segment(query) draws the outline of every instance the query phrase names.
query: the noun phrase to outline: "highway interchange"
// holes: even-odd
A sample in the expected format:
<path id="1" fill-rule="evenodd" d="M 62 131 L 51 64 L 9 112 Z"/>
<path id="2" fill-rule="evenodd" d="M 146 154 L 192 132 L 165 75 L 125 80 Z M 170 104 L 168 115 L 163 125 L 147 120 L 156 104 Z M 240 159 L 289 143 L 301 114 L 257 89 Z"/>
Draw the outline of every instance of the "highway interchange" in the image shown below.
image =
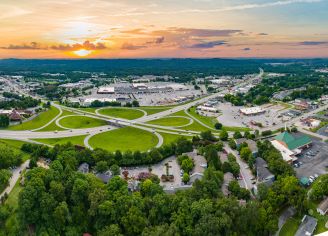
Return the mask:
<path id="1" fill-rule="evenodd" d="M 95 111 L 95 113 L 84 111 L 74 108 L 63 106 L 56 103 L 52 103 L 52 106 L 56 107 L 59 111 L 58 115 L 46 124 L 34 130 L 20 131 L 0 130 L 0 139 L 10 139 L 36 143 L 38 142 L 31 140 L 33 139 L 38 139 L 59 138 L 79 136 L 86 136 L 84 140 L 84 145 L 91 149 L 93 148 L 89 145 L 89 139 L 95 135 L 122 127 L 128 126 L 144 130 L 152 133 L 157 136 L 158 140 L 156 147 L 160 147 L 163 143 L 163 138 L 159 132 L 188 136 L 193 136 L 201 132 L 184 130 L 177 127 L 171 127 L 151 124 L 147 124 L 147 122 L 169 116 L 180 111 L 184 111 L 190 118 L 190 122 L 197 122 L 211 130 L 215 132 L 214 128 L 210 127 L 188 113 L 187 111 L 190 107 L 207 102 L 207 101 L 216 97 L 221 94 L 225 94 L 230 91 L 226 90 L 221 91 L 185 104 L 178 105 L 170 109 L 157 113 L 148 116 L 143 110 L 144 115 L 138 119 L 132 120 L 111 117 L 99 113 L 99 109 Z M 68 129 L 60 124 L 60 120 L 66 117 L 78 115 L 99 119 L 107 121 L 108 125 L 99 127 L 79 129 Z M 245 188 L 249 189 L 253 189 L 252 179 L 254 178 L 247 165 L 240 158 L 238 154 L 227 145 L 225 145 L 225 150 L 232 153 L 237 157 L 237 161 L 241 168 L 241 174 L 243 178 L 242 182 Z M 302 117 L 315 114 L 328 108 L 328 104 L 309 112 L 300 117 L 293 118 L 287 123 L 294 124 L 299 121 Z M 51 124 L 53 122 L 55 122 L 57 126 L 65 130 L 57 131 L 53 131 L 41 132 L 40 130 Z M 260 68 L 260 73 L 256 76 L 248 80 L 236 85 L 231 89 L 248 84 L 253 80 L 262 77 L 264 72 Z M 70 111 L 76 113 L 73 115 L 61 116 L 64 110 Z M 274 130 L 284 127 L 285 124 L 281 123 L 271 127 Z M 327 137 L 311 133 L 311 135 L 326 141 Z M 305 129 L 300 131 L 307 133 Z M 260 131 L 265 130 L 259 128 Z"/>

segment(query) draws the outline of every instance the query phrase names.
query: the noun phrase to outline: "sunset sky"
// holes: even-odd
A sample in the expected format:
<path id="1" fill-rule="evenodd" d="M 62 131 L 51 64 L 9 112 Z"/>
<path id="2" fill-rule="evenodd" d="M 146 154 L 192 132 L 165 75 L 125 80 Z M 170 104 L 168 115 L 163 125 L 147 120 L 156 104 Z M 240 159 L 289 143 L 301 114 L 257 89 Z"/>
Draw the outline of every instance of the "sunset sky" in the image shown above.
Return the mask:
<path id="1" fill-rule="evenodd" d="M 0 0 L 0 58 L 77 58 L 81 57 L 96 58 L 196 57 L 328 57 L 328 0 L 150 0 Z"/>

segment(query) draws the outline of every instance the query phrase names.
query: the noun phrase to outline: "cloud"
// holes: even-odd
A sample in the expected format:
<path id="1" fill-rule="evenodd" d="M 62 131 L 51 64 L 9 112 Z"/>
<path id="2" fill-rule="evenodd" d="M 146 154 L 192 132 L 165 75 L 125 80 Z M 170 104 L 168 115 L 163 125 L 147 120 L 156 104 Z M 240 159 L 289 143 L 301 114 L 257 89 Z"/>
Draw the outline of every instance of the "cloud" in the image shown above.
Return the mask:
<path id="1" fill-rule="evenodd" d="M 150 32 L 151 34 L 160 35 L 167 35 L 165 34 L 172 35 L 181 35 L 185 37 L 225 37 L 230 36 L 236 33 L 241 33 L 242 31 L 243 30 L 229 29 L 222 29 L 224 30 L 218 29 L 209 29 L 189 28 L 170 27 L 165 29 Z"/>
<path id="2" fill-rule="evenodd" d="M 92 50 L 100 50 L 107 49 L 106 45 L 103 43 L 93 43 L 89 41 L 85 41 L 84 43 L 78 43 L 70 45 L 71 44 L 63 44 L 55 45 L 51 46 L 51 49 L 55 50 L 72 51 L 81 49 Z"/>
<path id="3" fill-rule="evenodd" d="M 42 45 L 41 44 L 36 42 L 32 42 L 28 44 L 15 45 L 11 44 L 8 46 L 4 47 L 0 47 L 1 49 L 16 50 L 48 50 L 52 49 L 53 50 L 72 51 L 81 49 L 92 50 L 100 50 L 107 49 L 106 45 L 102 43 L 93 43 L 89 41 L 85 41 L 84 43 L 68 44 L 62 44 L 46 46 Z"/>
<path id="4" fill-rule="evenodd" d="M 266 36 L 270 34 L 264 33 L 259 33 L 258 35 L 262 36 Z"/>
<path id="5" fill-rule="evenodd" d="M 164 42 L 165 38 L 166 37 L 161 36 L 163 37 L 160 37 L 155 40 L 155 44 L 160 44 Z"/>
<path id="6" fill-rule="evenodd" d="M 1 4 L 0 7 L 0 9 L 6 9 L 5 11 L 1 11 L 0 14 L 0 20 L 5 19 L 16 17 L 22 16 L 24 15 L 31 14 L 32 12 L 32 11 L 15 6 L 9 5 L 5 5 Z"/>
<path id="7" fill-rule="evenodd" d="M 194 44 L 188 47 L 193 48 L 204 48 L 202 49 L 210 48 L 214 48 L 214 47 L 223 45 L 227 44 L 226 41 L 213 41 L 209 42 L 206 42 Z"/>
<path id="8" fill-rule="evenodd" d="M 129 43 L 124 43 L 121 47 L 121 49 L 126 50 L 136 50 L 144 48 L 146 48 L 146 46 L 144 45 L 136 45 Z"/>
<path id="9" fill-rule="evenodd" d="M 110 16 L 118 17 L 133 16 L 154 15 L 170 15 L 174 14 L 195 13 L 213 13 L 230 11 L 247 10 L 261 8 L 265 8 L 278 6 L 282 6 L 294 4 L 305 3 L 309 4 L 322 2 L 324 0 L 278 0 L 280 1 L 268 2 L 264 3 L 244 4 L 237 5 L 224 7 L 220 8 L 204 9 L 198 9 L 196 8 L 179 10 L 171 11 L 143 11 L 139 12 L 133 11 L 134 12 L 129 11 L 122 13 L 114 14 Z"/>
<path id="10" fill-rule="evenodd" d="M 300 42 L 299 45 L 310 46 L 324 45 L 328 45 L 328 41 L 302 41 L 304 42 Z"/>
<path id="11" fill-rule="evenodd" d="M 39 43 L 35 42 L 31 42 L 30 44 L 26 44 L 18 45 L 10 44 L 9 46 L 5 47 L 0 47 L 1 49 L 18 50 L 34 50 L 47 49 L 47 47 L 42 47 Z"/>

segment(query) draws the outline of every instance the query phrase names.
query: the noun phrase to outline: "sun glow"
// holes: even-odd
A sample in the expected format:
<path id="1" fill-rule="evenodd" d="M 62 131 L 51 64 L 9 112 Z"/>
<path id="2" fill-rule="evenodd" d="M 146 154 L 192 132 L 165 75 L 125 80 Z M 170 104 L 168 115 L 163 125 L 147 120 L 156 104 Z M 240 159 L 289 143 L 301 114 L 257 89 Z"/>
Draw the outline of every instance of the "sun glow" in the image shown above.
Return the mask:
<path id="1" fill-rule="evenodd" d="M 78 50 L 73 52 L 73 53 L 78 56 L 83 57 L 90 55 L 93 51 L 91 50 L 82 49 Z"/>

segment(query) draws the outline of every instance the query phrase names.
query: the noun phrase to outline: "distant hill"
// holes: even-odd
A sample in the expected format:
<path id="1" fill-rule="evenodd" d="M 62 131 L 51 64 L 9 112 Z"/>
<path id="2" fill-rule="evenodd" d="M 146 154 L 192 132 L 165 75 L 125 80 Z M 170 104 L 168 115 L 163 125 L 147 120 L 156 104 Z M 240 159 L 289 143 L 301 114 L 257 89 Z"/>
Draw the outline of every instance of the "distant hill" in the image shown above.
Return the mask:
<path id="1" fill-rule="evenodd" d="M 4 59 L 0 61 L 0 71 L 8 73 L 28 71 L 39 73 L 50 72 L 48 73 L 77 71 L 92 72 L 104 72 L 111 76 L 140 75 L 150 74 L 157 75 L 165 75 L 178 76 L 182 78 L 192 75 L 237 75 L 249 73 L 257 73 L 260 67 L 273 67 L 266 64 L 269 63 L 283 63 L 312 64 L 316 65 L 327 64 L 328 60 L 324 59 L 301 60 L 299 59 L 217 59 L 81 59 L 77 60 L 31 59 Z"/>

